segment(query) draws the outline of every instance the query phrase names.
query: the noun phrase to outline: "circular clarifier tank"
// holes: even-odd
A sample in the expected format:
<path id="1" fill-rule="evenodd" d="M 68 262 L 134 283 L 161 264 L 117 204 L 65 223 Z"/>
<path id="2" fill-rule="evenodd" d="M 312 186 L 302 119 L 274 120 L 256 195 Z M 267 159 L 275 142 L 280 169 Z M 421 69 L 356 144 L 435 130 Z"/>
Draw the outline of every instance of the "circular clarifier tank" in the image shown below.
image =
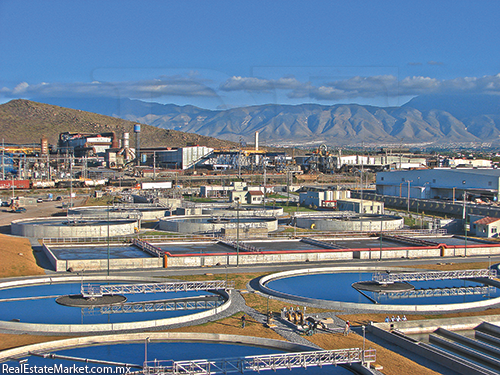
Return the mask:
<path id="1" fill-rule="evenodd" d="M 138 229 L 138 223 L 137 219 L 113 219 L 109 221 L 105 219 L 98 219 L 94 220 L 90 219 L 71 218 L 57 218 L 48 217 L 44 218 L 35 218 L 16 220 L 11 223 L 11 234 L 19 236 L 41 238 L 73 238 L 118 236 L 132 234 Z"/>
<path id="2" fill-rule="evenodd" d="M 278 222 L 276 218 L 250 217 L 240 217 L 239 219 L 235 217 L 223 217 L 201 216 L 197 216 L 193 217 L 165 218 L 160 220 L 159 225 L 160 229 L 166 231 L 185 233 L 205 233 L 218 232 L 224 229 L 236 228 L 239 224 L 240 229 L 255 228 L 263 228 L 268 232 L 276 231 L 278 228 Z"/>
<path id="3" fill-rule="evenodd" d="M 334 212 L 329 214 L 307 215 L 296 217 L 296 224 L 298 228 L 314 229 L 324 231 L 367 231 L 394 230 L 402 228 L 404 223 L 403 218 L 394 215 L 358 214 L 339 212 Z"/>
<path id="4" fill-rule="evenodd" d="M 381 270 L 367 268 L 362 271 L 346 268 L 325 268 L 294 271 L 287 271 L 263 277 L 259 282 L 262 291 L 269 294 L 303 303 L 321 306 L 327 308 L 356 308 L 373 310 L 402 311 L 409 311 L 459 310 L 468 308 L 489 306 L 500 302 L 500 289 L 495 287 L 496 283 L 485 279 L 483 283 L 477 280 L 453 279 L 449 280 L 415 281 L 408 283 L 399 282 L 383 284 L 373 280 L 373 275 Z"/>
<path id="5" fill-rule="evenodd" d="M 215 339 L 214 335 L 206 334 L 172 333 L 168 339 L 160 338 L 169 334 L 149 333 L 145 334 L 137 334 L 135 338 L 124 335 L 119 340 L 123 342 L 106 344 L 109 336 L 89 338 L 93 343 L 78 347 L 68 348 L 60 347 L 71 345 L 72 340 L 61 340 L 58 348 L 57 342 L 42 344 L 45 348 L 38 348 L 37 352 L 48 353 L 52 356 L 16 356 L 27 366 L 51 367 L 55 365 L 67 367 L 78 367 L 86 365 L 90 368 L 101 367 L 118 368 L 120 364 L 126 364 L 130 371 L 140 371 L 147 358 L 148 366 L 163 365 L 170 365 L 173 361 L 210 360 L 236 358 L 251 356 L 265 356 L 289 352 L 312 350 L 314 348 L 276 340 L 230 335 L 220 335 Z M 345 375 L 357 372 L 342 367 L 323 364 L 321 367 L 309 366 L 307 368 L 277 369 L 273 371 L 279 375 L 291 374 L 298 375 Z M 7 361 L 2 364 L 14 368 L 19 367 L 19 361 Z M 77 358 L 90 360 L 85 362 L 74 360 Z M 24 352 L 29 352 L 29 345 Z M 141 340 L 137 340 L 137 336 L 141 336 Z M 96 368 L 89 371 L 98 371 Z M 93 361 L 103 362 L 98 364 Z"/>
<path id="6" fill-rule="evenodd" d="M 141 220 L 156 220 L 160 218 L 165 217 L 170 210 L 168 207 L 160 207 L 155 205 L 141 204 L 126 204 L 128 205 L 112 206 L 88 206 L 69 208 L 69 215 L 79 215 L 83 217 L 107 217 L 109 211 L 110 218 L 115 219 L 127 219 L 127 218 L 140 216 Z"/>
<path id="7" fill-rule="evenodd" d="M 225 204 L 223 205 L 215 203 L 215 204 L 205 204 L 200 205 L 203 215 L 219 216 L 230 217 L 236 217 L 238 214 L 242 217 L 250 216 L 253 217 L 274 217 L 283 215 L 283 207 L 263 206 L 250 206 L 242 205 L 239 209 L 233 205 L 229 205 Z"/>
<path id="8" fill-rule="evenodd" d="M 41 332 L 82 332 L 126 330 L 164 326 L 177 323 L 184 323 L 214 314 L 224 310 L 228 305 L 229 295 L 223 291 L 216 293 L 205 291 L 191 291 L 140 293 L 126 292 L 86 298 L 81 296 L 82 283 L 77 281 L 78 277 L 65 277 L 75 281 L 55 284 L 53 278 L 49 284 L 29 285 L 33 280 L 14 287 L 2 287 L 0 283 L 0 327 L 5 329 Z M 93 287 L 133 283 L 109 280 L 105 282 L 92 282 Z"/>

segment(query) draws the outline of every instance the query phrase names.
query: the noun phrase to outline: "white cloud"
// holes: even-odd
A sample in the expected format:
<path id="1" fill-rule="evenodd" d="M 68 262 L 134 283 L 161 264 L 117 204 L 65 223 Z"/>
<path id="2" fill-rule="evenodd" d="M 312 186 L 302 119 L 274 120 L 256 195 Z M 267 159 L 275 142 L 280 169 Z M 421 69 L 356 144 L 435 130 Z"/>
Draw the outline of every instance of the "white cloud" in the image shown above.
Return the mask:
<path id="1" fill-rule="evenodd" d="M 23 81 L 11 89 L 4 87 L 0 89 L 0 95 L 7 97 L 40 98 L 47 97 L 124 97 L 144 99 L 152 99 L 164 97 L 209 98 L 218 98 L 223 93 L 237 96 L 239 92 L 252 95 L 267 94 L 277 90 L 280 96 L 295 99 L 323 101 L 336 101 L 363 98 L 394 98 L 400 96 L 408 97 L 425 94 L 436 94 L 481 93 L 500 94 L 500 74 L 480 77 L 462 77 L 446 80 L 422 76 L 411 76 L 400 79 L 393 75 L 357 76 L 333 81 L 314 79 L 314 83 L 307 81 L 301 81 L 294 77 L 288 76 L 276 79 L 234 76 L 226 80 L 218 86 L 215 82 L 205 79 L 195 71 L 185 75 L 162 76 L 156 79 L 120 82 L 109 82 L 97 81 L 86 83 L 49 83 L 29 84 Z"/>
<path id="2" fill-rule="evenodd" d="M 158 79 L 146 80 L 131 82 L 104 82 L 94 81 L 90 83 L 43 83 L 31 85 L 25 82 L 18 84 L 14 89 L 4 92 L 4 95 L 14 97 L 78 97 L 82 96 L 99 97 L 115 97 L 148 98 L 156 98 L 166 96 L 176 96 L 191 97 L 195 96 L 210 97 L 217 96 L 216 92 L 203 81 L 188 77 L 173 76 L 171 77 L 162 77 Z"/>
<path id="3" fill-rule="evenodd" d="M 220 86 L 223 90 L 234 91 L 240 90 L 251 91 L 255 93 L 267 91 L 274 89 L 288 90 L 287 96 L 294 99 L 341 100 L 359 98 L 389 97 L 404 96 L 413 96 L 425 94 L 492 93 L 500 94 L 500 74 L 492 76 L 474 77 L 461 77 L 449 80 L 440 80 L 435 78 L 420 76 L 412 76 L 399 80 L 394 75 L 384 75 L 364 77 L 357 76 L 342 80 L 338 80 L 315 85 L 309 82 L 300 82 L 294 78 L 285 85 L 285 81 L 248 77 L 233 77 Z"/>
<path id="4" fill-rule="evenodd" d="M 219 86 L 222 91 L 269 91 L 279 89 L 294 89 L 299 87 L 303 84 L 293 77 L 284 77 L 276 80 L 272 80 L 253 77 L 249 77 L 233 76 Z"/>
<path id="5" fill-rule="evenodd" d="M 19 84 L 12 90 L 12 93 L 15 95 L 22 95 L 22 94 L 29 86 L 29 84 L 25 82 L 23 82 Z"/>

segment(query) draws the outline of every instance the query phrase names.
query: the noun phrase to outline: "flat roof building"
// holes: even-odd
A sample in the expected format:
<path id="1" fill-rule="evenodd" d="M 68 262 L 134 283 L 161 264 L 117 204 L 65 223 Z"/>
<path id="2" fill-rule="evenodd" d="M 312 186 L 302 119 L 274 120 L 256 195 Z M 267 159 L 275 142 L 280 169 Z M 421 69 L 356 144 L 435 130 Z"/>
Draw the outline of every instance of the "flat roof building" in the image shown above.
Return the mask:
<path id="1" fill-rule="evenodd" d="M 377 194 L 393 196 L 426 199 L 440 198 L 438 199 L 462 200 L 466 192 L 468 200 L 470 197 L 487 198 L 494 201 L 498 201 L 500 182 L 500 170 L 496 169 L 424 169 L 422 170 L 398 171 L 381 172 L 377 173 L 376 182 L 376 190 Z"/>

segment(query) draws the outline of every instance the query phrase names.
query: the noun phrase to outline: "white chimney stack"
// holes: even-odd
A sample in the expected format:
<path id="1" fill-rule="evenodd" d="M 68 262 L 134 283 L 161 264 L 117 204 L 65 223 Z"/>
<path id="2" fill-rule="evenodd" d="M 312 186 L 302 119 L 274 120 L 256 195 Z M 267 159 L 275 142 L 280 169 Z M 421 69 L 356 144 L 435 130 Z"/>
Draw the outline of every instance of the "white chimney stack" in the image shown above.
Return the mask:
<path id="1" fill-rule="evenodd" d="M 123 147 L 125 148 L 129 148 L 129 133 L 123 133 Z"/>

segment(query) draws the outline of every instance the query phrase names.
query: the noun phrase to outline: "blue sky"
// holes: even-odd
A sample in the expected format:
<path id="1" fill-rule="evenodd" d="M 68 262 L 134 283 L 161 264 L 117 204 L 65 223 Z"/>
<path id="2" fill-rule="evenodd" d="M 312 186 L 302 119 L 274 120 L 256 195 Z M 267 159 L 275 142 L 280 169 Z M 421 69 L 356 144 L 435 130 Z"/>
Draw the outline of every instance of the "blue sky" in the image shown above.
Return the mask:
<path id="1" fill-rule="evenodd" d="M 228 1 L 128 1 L 50 1 L 0 0 L 0 103 L 16 98 L 41 98 L 55 96 L 95 96 L 128 97 L 165 103 L 190 104 L 212 109 L 268 103 L 318 103 L 327 105 L 352 102 L 385 106 L 402 104 L 415 95 L 429 93 L 500 93 L 500 50 L 498 46 L 500 1 L 426 1 Z"/>

